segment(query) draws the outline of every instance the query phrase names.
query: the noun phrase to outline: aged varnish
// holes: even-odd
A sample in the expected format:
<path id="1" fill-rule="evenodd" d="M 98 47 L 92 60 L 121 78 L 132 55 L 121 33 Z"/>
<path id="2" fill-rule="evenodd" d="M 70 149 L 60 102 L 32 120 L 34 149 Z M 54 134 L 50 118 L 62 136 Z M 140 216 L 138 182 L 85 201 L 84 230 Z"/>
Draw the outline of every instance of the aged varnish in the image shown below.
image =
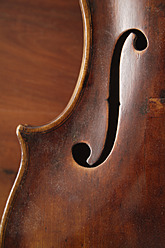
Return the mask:
<path id="1" fill-rule="evenodd" d="M 22 150 L 22 159 L 19 171 L 5 209 L 1 224 L 1 247 L 11 248 L 34 248 L 38 247 L 51 248 L 80 248 L 161 248 L 165 247 L 164 188 L 164 117 L 164 91 L 163 87 L 164 65 L 164 4 L 162 0 L 141 1 L 135 0 L 122 1 L 118 0 L 80 0 L 84 31 L 84 49 L 81 69 L 75 90 L 66 108 L 58 118 L 47 125 L 35 127 L 21 125 L 16 129 Z"/>

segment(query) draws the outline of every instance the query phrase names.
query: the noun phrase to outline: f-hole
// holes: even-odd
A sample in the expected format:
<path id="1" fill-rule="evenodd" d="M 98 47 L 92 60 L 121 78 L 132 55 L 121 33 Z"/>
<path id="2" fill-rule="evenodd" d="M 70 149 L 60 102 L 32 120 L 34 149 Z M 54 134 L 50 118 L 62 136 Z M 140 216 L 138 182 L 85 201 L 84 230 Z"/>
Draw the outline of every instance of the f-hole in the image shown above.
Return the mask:
<path id="1" fill-rule="evenodd" d="M 72 154 L 75 161 L 81 166 L 91 168 L 98 166 L 106 160 L 110 153 L 113 147 L 115 141 L 118 123 L 119 109 L 120 104 L 119 97 L 119 81 L 120 59 L 123 46 L 127 38 L 130 34 L 130 33 L 134 33 L 135 35 L 133 42 L 133 45 L 136 51 L 142 51 L 146 49 L 148 44 L 147 40 L 145 36 L 140 30 L 135 29 L 131 29 L 126 31 L 119 37 L 119 38 L 116 44 L 113 54 L 111 63 L 110 74 L 109 92 L 109 96 L 107 100 L 109 108 L 108 124 L 108 128 L 107 133 L 105 144 L 101 154 L 99 158 L 94 164 L 90 165 L 87 161 L 91 153 L 91 150 L 87 143 L 79 143 L 75 144 L 72 148 Z"/>

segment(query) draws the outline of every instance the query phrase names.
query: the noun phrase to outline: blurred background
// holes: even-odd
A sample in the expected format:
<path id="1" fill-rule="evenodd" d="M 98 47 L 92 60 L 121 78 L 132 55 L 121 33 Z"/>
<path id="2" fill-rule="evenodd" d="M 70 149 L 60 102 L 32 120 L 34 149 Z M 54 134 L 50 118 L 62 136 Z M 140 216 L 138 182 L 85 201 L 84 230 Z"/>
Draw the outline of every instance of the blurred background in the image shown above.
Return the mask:
<path id="1" fill-rule="evenodd" d="M 21 156 L 20 148 L 16 134 L 16 127 L 20 124 L 29 124 L 34 126 L 46 124 L 56 118 L 63 110 L 67 104 L 73 92 L 78 76 L 82 57 L 83 41 L 82 20 L 80 8 L 78 0 L 1 0 L 0 3 L 0 218 L 1 218 L 7 198 L 11 189 L 19 167 Z"/>

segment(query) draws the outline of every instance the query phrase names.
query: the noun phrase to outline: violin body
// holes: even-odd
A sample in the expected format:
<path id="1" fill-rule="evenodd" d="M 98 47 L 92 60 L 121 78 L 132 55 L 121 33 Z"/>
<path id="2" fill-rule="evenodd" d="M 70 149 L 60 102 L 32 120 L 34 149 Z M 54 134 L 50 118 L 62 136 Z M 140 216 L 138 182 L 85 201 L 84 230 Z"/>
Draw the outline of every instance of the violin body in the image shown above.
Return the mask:
<path id="1" fill-rule="evenodd" d="M 164 133 L 164 93 L 162 80 L 164 75 L 163 60 L 164 47 L 163 26 L 164 5 L 162 0 L 143 1 L 81 0 L 80 4 L 82 12 L 84 31 L 84 49 L 81 69 L 76 87 L 72 97 L 66 108 L 58 118 L 47 125 L 39 127 L 24 126 L 20 125 L 17 129 L 17 133 L 22 149 L 22 160 L 18 174 L 7 203 L 1 223 L 1 247 L 9 248 L 34 248 L 38 247 L 55 248 L 63 247 L 108 248 L 161 248 L 165 247 L 165 241 L 164 228 L 165 224 L 164 211 L 164 160 L 163 155 Z"/>

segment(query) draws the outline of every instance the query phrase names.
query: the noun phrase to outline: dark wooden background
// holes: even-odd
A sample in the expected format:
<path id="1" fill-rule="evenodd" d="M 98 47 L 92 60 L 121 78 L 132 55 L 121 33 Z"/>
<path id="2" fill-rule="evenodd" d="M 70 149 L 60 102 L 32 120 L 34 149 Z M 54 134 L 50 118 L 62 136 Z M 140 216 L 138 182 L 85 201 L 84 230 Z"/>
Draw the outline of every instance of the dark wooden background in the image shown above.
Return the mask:
<path id="1" fill-rule="evenodd" d="M 20 164 L 21 153 L 19 144 L 15 133 L 16 127 L 20 124 L 42 125 L 47 123 L 57 117 L 67 104 L 73 92 L 78 76 L 81 63 L 83 41 L 81 13 L 78 0 L 1 0 L 0 3 L 0 217 L 2 216 L 3 210 Z"/>

